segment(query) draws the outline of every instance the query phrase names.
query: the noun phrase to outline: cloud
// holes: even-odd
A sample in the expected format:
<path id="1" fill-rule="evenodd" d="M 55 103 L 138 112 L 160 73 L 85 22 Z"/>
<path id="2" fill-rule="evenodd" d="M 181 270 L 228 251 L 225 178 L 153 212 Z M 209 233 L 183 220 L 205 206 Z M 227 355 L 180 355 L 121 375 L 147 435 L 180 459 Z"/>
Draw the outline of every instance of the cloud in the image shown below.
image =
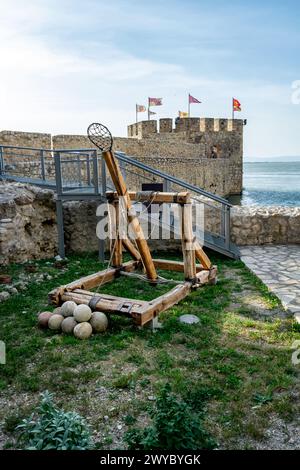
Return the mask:
<path id="1" fill-rule="evenodd" d="M 228 70 L 239 50 L 232 45 L 243 25 L 239 25 L 232 33 L 228 34 L 229 24 L 224 28 L 230 12 L 225 17 L 210 15 L 212 19 L 209 23 L 207 8 L 191 17 L 191 26 L 185 31 L 181 31 L 183 5 L 179 4 L 176 16 L 167 1 L 161 8 L 158 4 L 145 12 L 140 2 L 119 0 L 110 2 L 88 0 L 84 2 L 70 1 L 13 1 L 1 0 L 0 29 L 0 100 L 2 120 L 2 128 L 57 133 L 84 133 L 90 121 L 101 120 L 110 127 L 115 135 L 125 135 L 127 124 L 135 119 L 135 103 L 145 104 L 148 96 L 163 96 L 165 106 L 157 108 L 157 117 L 176 116 L 179 110 L 185 110 L 187 106 L 187 93 L 190 92 L 204 102 L 191 108 L 193 113 L 204 116 L 229 117 L 231 113 L 231 97 L 237 96 L 247 113 L 240 116 L 249 118 L 249 128 L 245 131 L 246 154 L 277 153 L 277 148 L 284 149 L 283 137 L 288 140 L 289 153 L 296 153 L 298 146 L 293 137 L 294 127 L 291 123 L 291 117 L 282 123 L 275 114 L 285 112 L 294 119 L 299 109 L 290 108 L 290 84 L 261 78 L 253 71 L 241 77 L 224 70 L 224 61 L 228 63 Z M 264 126 L 267 130 L 268 138 L 266 143 Z"/>

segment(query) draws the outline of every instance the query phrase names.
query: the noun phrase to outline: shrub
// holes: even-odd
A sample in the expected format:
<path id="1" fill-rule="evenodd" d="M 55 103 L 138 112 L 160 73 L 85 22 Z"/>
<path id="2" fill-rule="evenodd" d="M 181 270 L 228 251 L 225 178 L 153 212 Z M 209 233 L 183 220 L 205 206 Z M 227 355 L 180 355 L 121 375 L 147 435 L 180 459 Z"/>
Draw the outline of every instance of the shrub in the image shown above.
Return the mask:
<path id="1" fill-rule="evenodd" d="M 153 425 L 143 429 L 133 428 L 124 435 L 129 449 L 152 450 L 185 450 L 210 449 L 216 446 L 214 441 L 204 429 L 201 416 L 193 411 L 189 405 L 176 397 L 171 391 L 169 385 L 165 385 L 157 399 L 156 408 L 151 414 Z"/>
<path id="2" fill-rule="evenodd" d="M 66 412 L 55 407 L 52 394 L 47 391 L 41 395 L 41 401 L 36 414 L 34 413 L 28 418 L 24 419 L 16 429 L 21 432 L 20 439 L 28 450 L 83 450 L 91 448 L 91 442 L 90 431 L 84 419 L 78 414 L 74 412 Z"/>

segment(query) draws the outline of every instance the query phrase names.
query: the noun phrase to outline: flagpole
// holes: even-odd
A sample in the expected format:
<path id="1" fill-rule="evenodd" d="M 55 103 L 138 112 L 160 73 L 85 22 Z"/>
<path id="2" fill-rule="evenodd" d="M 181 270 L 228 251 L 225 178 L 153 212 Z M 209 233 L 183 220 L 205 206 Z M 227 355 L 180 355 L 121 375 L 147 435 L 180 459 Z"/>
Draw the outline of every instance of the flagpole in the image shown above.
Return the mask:
<path id="1" fill-rule="evenodd" d="M 150 103 L 149 105 L 150 101 L 148 96 L 148 120 L 150 120 Z"/>
<path id="2" fill-rule="evenodd" d="M 234 120 L 234 99 L 232 96 L 232 120 Z"/>
<path id="3" fill-rule="evenodd" d="M 138 121 L 138 117 L 137 104 L 136 105 L 136 124 Z"/>
<path id="4" fill-rule="evenodd" d="M 188 117 L 190 117 L 190 94 L 188 94 Z"/>

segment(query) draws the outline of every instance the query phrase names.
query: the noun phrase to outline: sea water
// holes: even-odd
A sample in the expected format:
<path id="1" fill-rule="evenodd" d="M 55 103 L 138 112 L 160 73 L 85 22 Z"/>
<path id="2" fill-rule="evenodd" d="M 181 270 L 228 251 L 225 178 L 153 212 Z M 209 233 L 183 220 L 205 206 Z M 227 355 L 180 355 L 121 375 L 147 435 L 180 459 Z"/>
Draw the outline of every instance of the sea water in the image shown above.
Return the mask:
<path id="1" fill-rule="evenodd" d="M 243 193 L 241 198 L 237 197 L 229 198 L 233 204 L 252 205 L 266 205 L 289 206 L 300 206 L 300 161 L 294 162 L 244 162 L 243 187 Z"/>

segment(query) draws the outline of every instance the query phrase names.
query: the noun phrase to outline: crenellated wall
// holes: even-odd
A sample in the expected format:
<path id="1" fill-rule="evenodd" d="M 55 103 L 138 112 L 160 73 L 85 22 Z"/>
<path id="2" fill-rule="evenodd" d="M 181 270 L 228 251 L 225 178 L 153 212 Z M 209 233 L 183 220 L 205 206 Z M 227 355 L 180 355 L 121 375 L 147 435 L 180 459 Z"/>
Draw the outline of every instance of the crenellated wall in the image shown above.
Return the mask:
<path id="1" fill-rule="evenodd" d="M 128 138 L 115 138 L 115 147 L 120 150 L 149 165 L 171 174 L 219 195 L 224 196 L 241 193 L 242 189 L 243 161 L 243 135 L 244 121 L 236 119 L 194 118 L 188 118 L 176 119 L 174 129 L 172 119 L 164 118 L 159 120 L 159 130 L 155 120 L 149 121 L 142 121 L 128 126 Z"/>

